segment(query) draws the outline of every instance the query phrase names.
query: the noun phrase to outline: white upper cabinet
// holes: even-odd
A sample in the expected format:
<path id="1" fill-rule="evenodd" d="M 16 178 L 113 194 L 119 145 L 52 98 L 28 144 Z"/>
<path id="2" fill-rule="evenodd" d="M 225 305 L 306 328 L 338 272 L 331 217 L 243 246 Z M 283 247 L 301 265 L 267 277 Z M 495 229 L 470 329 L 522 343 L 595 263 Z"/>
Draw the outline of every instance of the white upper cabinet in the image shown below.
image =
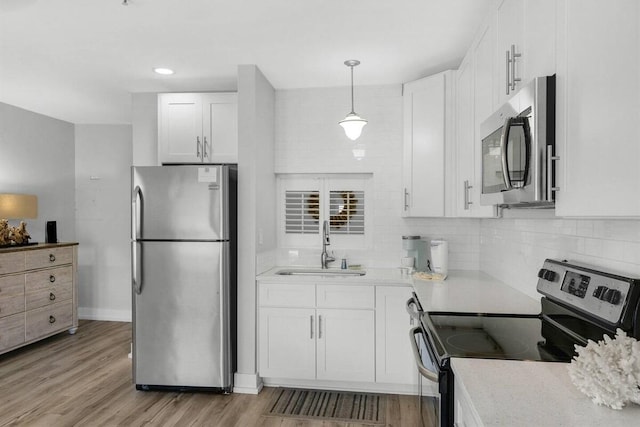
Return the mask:
<path id="1" fill-rule="evenodd" d="M 479 130 L 480 124 L 493 110 L 495 102 L 493 96 L 496 77 L 494 73 L 493 53 L 495 52 L 495 37 L 494 26 L 489 24 L 483 26 L 478 39 L 463 61 L 457 74 L 456 113 L 456 184 L 454 189 L 455 199 L 456 217 L 495 217 L 495 208 L 491 206 L 480 206 L 480 197 L 482 185 L 481 178 L 481 148 Z"/>
<path id="2" fill-rule="evenodd" d="M 498 3 L 495 16 L 496 49 L 495 56 L 496 75 L 498 82 L 496 86 L 496 107 L 504 103 L 516 92 L 533 78 L 543 76 L 555 74 L 556 18 L 556 0 L 550 0 L 503 0 Z"/>
<path id="3" fill-rule="evenodd" d="M 583 217 L 635 217 L 640 215 L 640 114 L 640 3 L 636 0 L 563 0 L 558 2 L 557 101 L 556 153 L 560 156 L 556 185 L 561 188 L 556 194 L 556 215 Z"/>
<path id="4" fill-rule="evenodd" d="M 496 51 L 497 63 L 503 65 L 497 67 L 498 83 L 498 97 L 499 105 L 503 103 L 519 89 L 523 86 L 523 45 L 524 33 L 523 28 L 524 0 L 504 0 L 497 6 L 496 23 L 496 27 L 497 47 Z"/>
<path id="5" fill-rule="evenodd" d="M 237 93 L 170 93 L 158 95 L 158 139 L 159 159 L 161 164 L 228 163 L 237 163 Z"/>
<path id="6" fill-rule="evenodd" d="M 451 214 L 451 191 L 447 191 L 453 180 L 453 147 L 455 75 L 453 71 L 448 71 L 405 84 L 403 89 L 404 111 L 403 193 L 403 217 L 443 217 Z"/>

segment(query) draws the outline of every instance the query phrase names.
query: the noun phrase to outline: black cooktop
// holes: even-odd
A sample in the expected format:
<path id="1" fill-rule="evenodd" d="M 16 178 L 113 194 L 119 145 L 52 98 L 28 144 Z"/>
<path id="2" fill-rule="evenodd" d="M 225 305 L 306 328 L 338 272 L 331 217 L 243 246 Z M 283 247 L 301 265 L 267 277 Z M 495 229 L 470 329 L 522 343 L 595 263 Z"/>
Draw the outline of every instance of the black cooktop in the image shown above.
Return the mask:
<path id="1" fill-rule="evenodd" d="M 468 313 L 429 313 L 429 336 L 436 349 L 438 359 L 442 360 L 451 357 L 507 359 L 519 360 L 569 362 L 575 353 L 574 344 L 578 343 L 575 338 L 567 336 L 537 315 L 472 314 Z"/>

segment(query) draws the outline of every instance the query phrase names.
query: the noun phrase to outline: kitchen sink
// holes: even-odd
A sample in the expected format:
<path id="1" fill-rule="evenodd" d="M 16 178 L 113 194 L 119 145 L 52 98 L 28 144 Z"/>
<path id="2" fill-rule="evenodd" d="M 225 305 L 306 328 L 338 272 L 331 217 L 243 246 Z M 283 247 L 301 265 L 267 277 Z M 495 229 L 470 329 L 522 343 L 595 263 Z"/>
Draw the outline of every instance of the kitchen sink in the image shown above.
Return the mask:
<path id="1" fill-rule="evenodd" d="M 283 269 L 279 270 L 274 274 L 279 275 L 292 275 L 315 276 L 349 277 L 355 277 L 364 276 L 367 271 L 359 270 L 328 269 L 297 269 Z"/>

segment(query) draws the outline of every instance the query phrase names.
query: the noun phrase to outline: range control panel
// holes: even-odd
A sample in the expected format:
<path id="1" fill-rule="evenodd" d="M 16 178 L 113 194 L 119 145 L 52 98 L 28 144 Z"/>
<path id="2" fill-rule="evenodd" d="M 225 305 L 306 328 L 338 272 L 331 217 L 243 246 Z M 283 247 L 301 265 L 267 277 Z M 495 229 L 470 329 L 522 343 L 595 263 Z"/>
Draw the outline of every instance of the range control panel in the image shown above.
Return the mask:
<path id="1" fill-rule="evenodd" d="M 578 309 L 591 314 L 613 324 L 618 324 L 622 316 L 630 289 L 632 280 L 623 277 L 596 271 L 589 268 L 552 260 L 546 260 L 543 266 L 539 271 L 537 288 L 538 292 L 554 300 L 563 302 Z"/>

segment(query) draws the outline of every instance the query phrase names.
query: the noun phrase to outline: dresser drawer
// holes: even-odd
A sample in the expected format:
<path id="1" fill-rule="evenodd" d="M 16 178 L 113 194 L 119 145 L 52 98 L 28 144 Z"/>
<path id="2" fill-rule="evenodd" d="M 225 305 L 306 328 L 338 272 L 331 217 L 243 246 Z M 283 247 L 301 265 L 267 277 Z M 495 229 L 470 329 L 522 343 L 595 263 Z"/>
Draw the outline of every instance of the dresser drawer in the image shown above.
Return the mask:
<path id="1" fill-rule="evenodd" d="M 28 293 L 38 290 L 47 289 L 72 282 L 72 266 L 66 266 L 31 272 L 25 274 L 25 292 Z"/>
<path id="2" fill-rule="evenodd" d="M 21 313 L 10 316 L 0 318 L 0 351 L 16 346 L 25 342 L 25 317 L 24 313 Z"/>
<path id="3" fill-rule="evenodd" d="M 72 327 L 73 312 L 72 301 L 70 301 L 53 304 L 49 306 L 26 312 L 26 341 L 32 340 Z"/>
<path id="4" fill-rule="evenodd" d="M 67 264 L 71 264 L 73 260 L 73 247 L 53 247 L 50 248 L 34 250 L 25 252 L 25 264 L 27 270 L 43 268 Z"/>
<path id="5" fill-rule="evenodd" d="M 0 253 L 0 275 L 24 271 L 25 267 L 25 256 L 24 252 L 12 252 L 8 253 Z"/>
<path id="6" fill-rule="evenodd" d="M 13 275 L 0 277 L 0 317 L 3 317 L 24 311 L 24 277 L 23 273 L 18 275 Z"/>
<path id="7" fill-rule="evenodd" d="M 29 310 L 54 304 L 72 299 L 72 283 L 68 281 L 68 283 L 52 286 L 32 292 L 27 292 L 25 297 L 26 305 L 26 310 Z"/>

